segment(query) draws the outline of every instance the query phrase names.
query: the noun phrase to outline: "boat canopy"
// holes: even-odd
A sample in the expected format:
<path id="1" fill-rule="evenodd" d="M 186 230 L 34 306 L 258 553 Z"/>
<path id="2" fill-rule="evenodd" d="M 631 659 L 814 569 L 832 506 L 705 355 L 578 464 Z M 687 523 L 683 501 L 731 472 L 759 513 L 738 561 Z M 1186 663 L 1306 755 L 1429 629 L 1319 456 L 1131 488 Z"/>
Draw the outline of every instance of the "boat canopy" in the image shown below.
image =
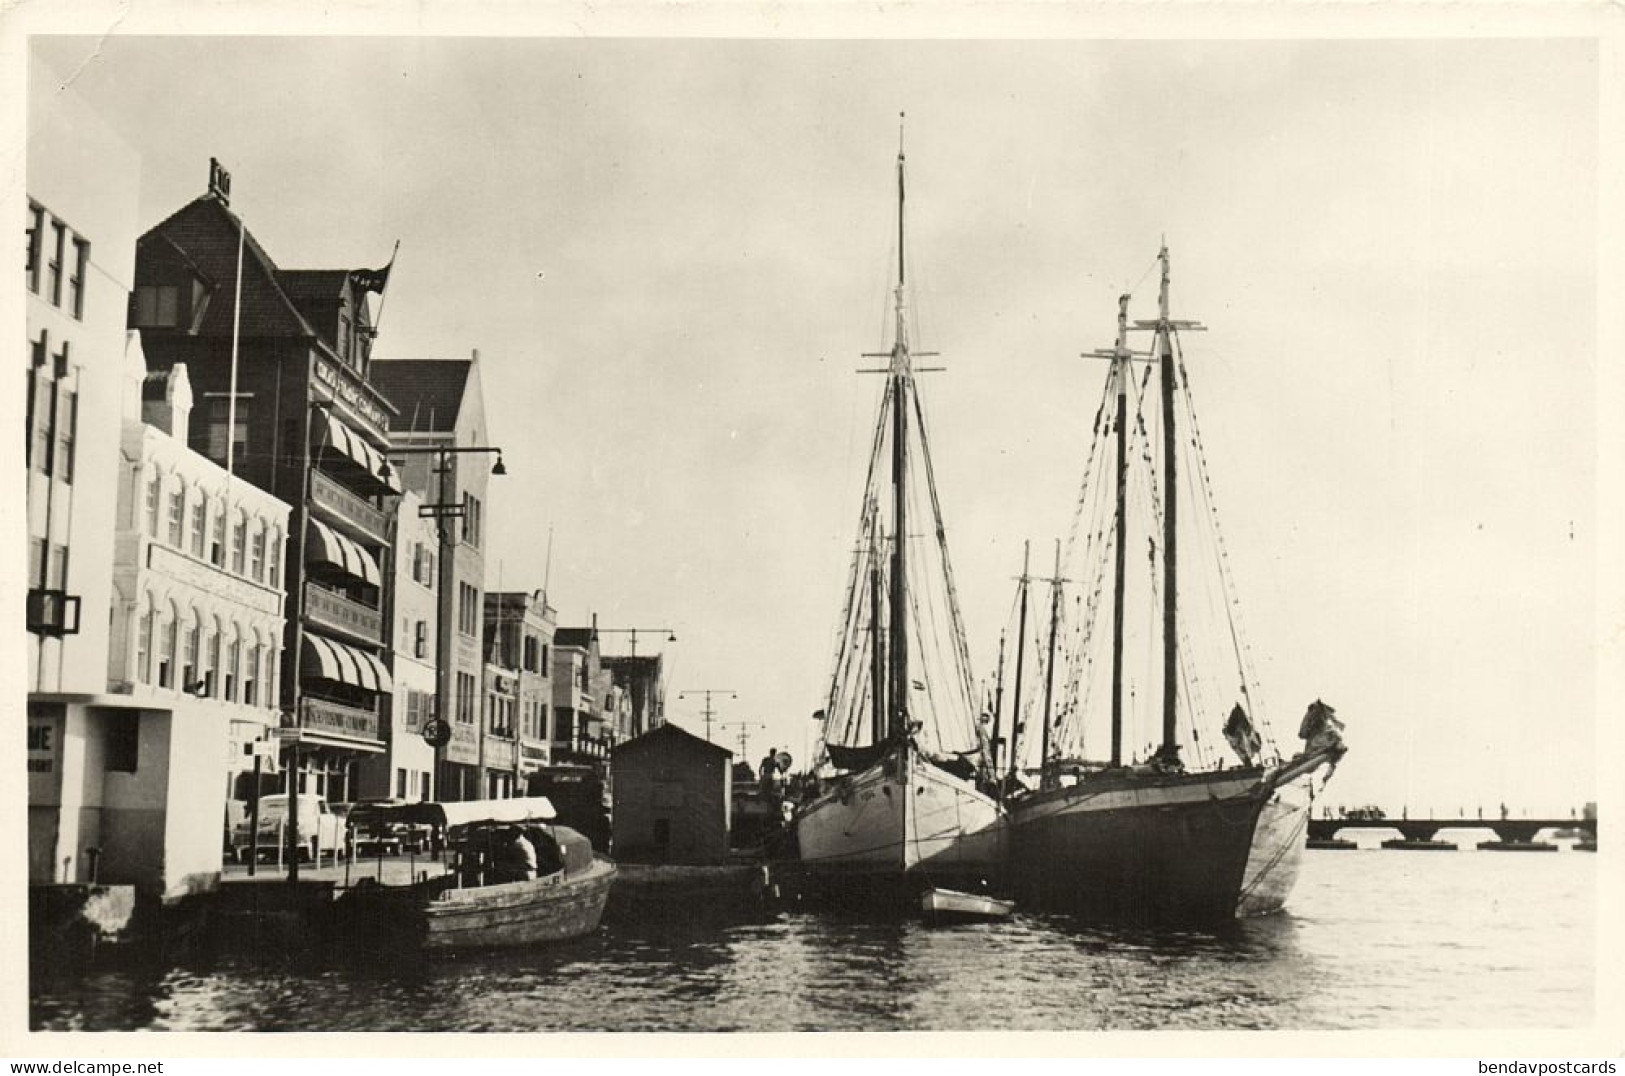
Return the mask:
<path id="1" fill-rule="evenodd" d="M 481 824 L 515 824 L 531 822 L 548 822 L 557 818 L 557 812 L 547 797 L 522 797 L 517 798 L 452 802 L 421 802 L 397 804 L 361 804 L 351 811 L 348 821 L 353 826 L 378 823 L 427 824 L 450 828 Z"/>

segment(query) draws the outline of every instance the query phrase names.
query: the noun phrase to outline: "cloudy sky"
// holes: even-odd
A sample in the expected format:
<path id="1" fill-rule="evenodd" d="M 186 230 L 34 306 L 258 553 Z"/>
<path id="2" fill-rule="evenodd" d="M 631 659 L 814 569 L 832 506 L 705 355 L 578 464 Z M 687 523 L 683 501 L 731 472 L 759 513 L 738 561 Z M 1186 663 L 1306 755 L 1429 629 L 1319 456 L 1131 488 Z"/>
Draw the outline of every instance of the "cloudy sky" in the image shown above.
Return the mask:
<path id="1" fill-rule="evenodd" d="M 112 37 L 40 41 L 35 48 L 140 151 L 143 228 L 204 191 L 210 155 L 233 171 L 233 204 L 274 259 L 287 268 L 380 265 L 400 240 L 377 347 L 384 358 L 481 354 L 491 441 L 504 447 L 511 477 L 492 482 L 488 584 L 537 588 L 552 533 L 551 595 L 564 623 L 674 628 L 680 641 L 666 646 L 674 717 L 698 731 L 699 703 L 677 692 L 725 686 L 718 720 L 752 722 L 752 759 L 772 742 L 803 758 L 827 682 L 878 382 L 853 373 L 886 339 L 899 112 L 906 111 L 916 338 L 949 368 L 924 384 L 941 491 L 978 678 L 991 680 L 1025 539 L 1042 551 L 1069 527 L 1103 367 L 1077 354 L 1111 342 L 1118 293 L 1132 289 L 1140 317 L 1154 309 L 1153 259 L 1164 236 L 1173 252 L 1175 311 L 1210 326 L 1185 348 L 1232 567 L 1272 723 L 1289 738 L 1306 702 L 1322 696 L 1345 718 L 1352 746 L 1331 801 L 1448 810 L 1495 804 L 1558 812 L 1596 795 L 1598 50 L 1585 39 L 1126 41 Z M 61 80 L 36 66 L 31 92 L 51 92 Z"/>

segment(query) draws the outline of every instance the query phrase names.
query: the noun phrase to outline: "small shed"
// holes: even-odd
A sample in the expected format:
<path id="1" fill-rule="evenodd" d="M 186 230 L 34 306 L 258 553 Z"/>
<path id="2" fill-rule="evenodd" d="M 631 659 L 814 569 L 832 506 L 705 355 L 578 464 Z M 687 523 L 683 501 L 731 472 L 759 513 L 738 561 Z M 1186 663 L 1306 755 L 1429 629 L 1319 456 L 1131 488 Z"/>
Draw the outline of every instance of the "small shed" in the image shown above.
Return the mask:
<path id="1" fill-rule="evenodd" d="M 611 760 L 613 799 L 612 822 L 613 832 L 612 855 L 619 862 L 706 865 L 724 863 L 728 852 L 731 805 L 731 752 L 669 723 L 614 747 Z"/>

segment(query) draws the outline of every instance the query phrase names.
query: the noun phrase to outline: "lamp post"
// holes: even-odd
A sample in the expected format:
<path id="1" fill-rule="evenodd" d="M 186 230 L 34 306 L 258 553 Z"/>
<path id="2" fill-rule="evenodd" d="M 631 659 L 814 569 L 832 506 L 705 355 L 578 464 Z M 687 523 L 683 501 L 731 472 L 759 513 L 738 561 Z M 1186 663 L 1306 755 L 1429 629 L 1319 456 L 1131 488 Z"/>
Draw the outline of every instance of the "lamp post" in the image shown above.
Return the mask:
<path id="1" fill-rule="evenodd" d="M 419 505 L 419 517 L 436 519 L 438 562 L 436 596 L 436 664 L 435 719 L 450 727 L 447 704 L 451 649 L 449 633 L 445 632 L 445 604 L 450 594 L 454 544 L 448 519 L 465 517 L 466 509 L 462 503 L 449 501 L 447 485 L 451 467 L 451 457 L 458 454 L 475 453 L 495 454 L 497 458 L 491 470 L 492 475 L 503 476 L 507 474 L 500 446 L 428 446 L 390 447 L 381 475 L 386 478 L 390 475 L 388 459 L 409 456 L 430 456 L 434 458 L 433 469 L 437 476 L 435 502 Z M 445 744 L 431 742 L 435 752 L 434 792 L 436 800 L 444 800 L 442 785 Z M 482 760 L 478 768 L 483 781 L 483 715 L 479 719 L 479 741 Z"/>
<path id="2" fill-rule="evenodd" d="M 705 735 L 707 742 L 711 741 L 711 728 L 715 711 L 712 705 L 712 695 L 727 692 L 732 699 L 737 699 L 737 695 L 733 689 L 719 688 L 707 688 L 703 689 L 692 689 L 678 694 L 679 700 L 692 695 L 703 695 L 705 702 L 702 712 L 705 723 Z"/>

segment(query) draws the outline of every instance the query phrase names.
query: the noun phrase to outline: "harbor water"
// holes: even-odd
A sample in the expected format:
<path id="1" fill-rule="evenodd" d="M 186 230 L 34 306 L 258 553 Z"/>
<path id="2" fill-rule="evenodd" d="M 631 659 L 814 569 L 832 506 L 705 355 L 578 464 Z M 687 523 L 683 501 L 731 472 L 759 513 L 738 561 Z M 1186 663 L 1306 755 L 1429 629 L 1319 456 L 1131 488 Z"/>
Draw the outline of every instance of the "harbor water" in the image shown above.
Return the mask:
<path id="1" fill-rule="evenodd" d="M 999 923 L 930 927 L 913 919 L 793 910 L 708 918 L 691 914 L 608 924 L 594 937 L 553 947 L 432 962 L 283 957 L 231 951 L 176 967 L 36 968 L 31 984 L 31 1026 L 46 1030 L 305 1031 L 839 1031 L 1171 1029 L 1396 1029 L 1569 1028 L 1591 1024 L 1594 999 L 1597 855 L 1568 850 L 1546 855 L 1309 850 L 1288 911 L 1213 934 L 1132 933 L 1023 913 Z"/>

